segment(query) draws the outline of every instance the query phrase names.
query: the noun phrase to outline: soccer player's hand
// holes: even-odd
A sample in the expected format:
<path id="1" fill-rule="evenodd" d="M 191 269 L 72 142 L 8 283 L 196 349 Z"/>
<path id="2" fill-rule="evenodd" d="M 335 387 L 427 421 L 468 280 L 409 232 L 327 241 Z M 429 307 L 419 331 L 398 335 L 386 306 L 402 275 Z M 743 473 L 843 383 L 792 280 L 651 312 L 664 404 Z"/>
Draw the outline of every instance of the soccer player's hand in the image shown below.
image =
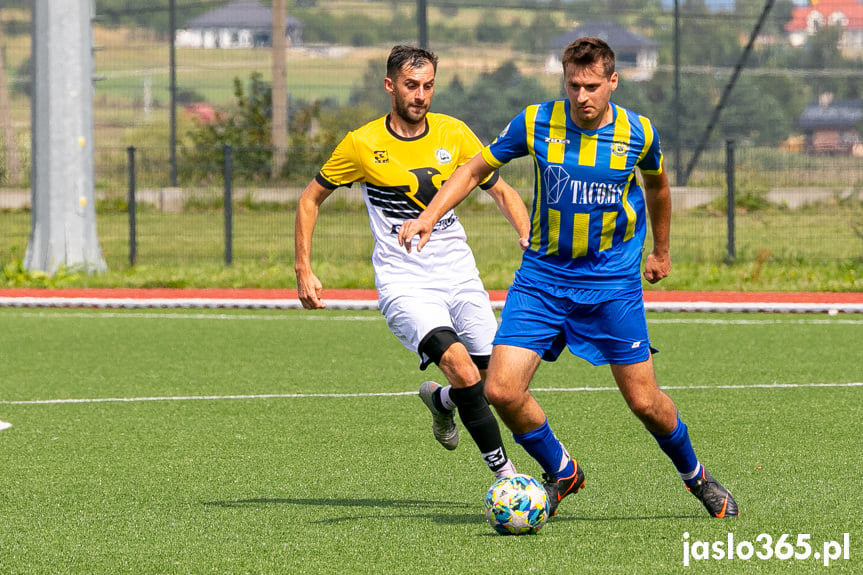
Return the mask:
<path id="1" fill-rule="evenodd" d="M 645 263 L 644 277 L 651 284 L 656 283 L 670 274 L 671 265 L 670 256 L 666 253 L 659 254 L 654 251 L 647 255 Z"/>
<path id="2" fill-rule="evenodd" d="M 321 300 L 322 284 L 315 274 L 310 271 L 302 274 L 297 273 L 297 290 L 298 298 L 305 309 L 321 309 L 326 307 L 326 304 Z"/>
<path id="3" fill-rule="evenodd" d="M 408 253 L 410 253 L 414 236 L 419 236 L 416 246 L 417 252 L 420 252 L 423 246 L 428 242 L 434 225 L 430 224 L 421 218 L 404 221 L 399 230 L 398 237 L 398 241 L 399 245 L 404 247 Z"/>

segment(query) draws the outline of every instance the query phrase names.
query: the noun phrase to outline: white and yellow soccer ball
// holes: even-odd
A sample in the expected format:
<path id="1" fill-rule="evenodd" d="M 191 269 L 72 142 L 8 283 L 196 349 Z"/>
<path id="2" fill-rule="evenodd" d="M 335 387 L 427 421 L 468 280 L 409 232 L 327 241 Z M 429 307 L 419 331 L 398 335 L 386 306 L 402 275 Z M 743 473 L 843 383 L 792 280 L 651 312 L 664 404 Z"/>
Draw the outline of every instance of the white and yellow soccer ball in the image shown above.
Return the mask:
<path id="1" fill-rule="evenodd" d="M 498 534 L 509 535 L 535 534 L 540 530 L 548 519 L 548 496 L 542 484 L 533 477 L 522 474 L 516 474 L 499 479 L 492 484 L 485 496 L 485 515 L 488 522 Z"/>

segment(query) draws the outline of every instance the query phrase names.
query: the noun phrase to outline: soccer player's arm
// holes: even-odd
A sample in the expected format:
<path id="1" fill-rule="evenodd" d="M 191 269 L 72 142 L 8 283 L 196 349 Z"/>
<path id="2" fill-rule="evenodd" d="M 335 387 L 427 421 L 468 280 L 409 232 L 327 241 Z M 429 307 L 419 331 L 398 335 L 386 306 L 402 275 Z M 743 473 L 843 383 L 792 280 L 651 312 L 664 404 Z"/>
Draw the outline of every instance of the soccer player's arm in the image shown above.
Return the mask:
<path id="1" fill-rule="evenodd" d="M 311 268 L 312 237 L 317 220 L 320 205 L 339 185 L 349 185 L 351 181 L 359 177 L 355 172 L 356 168 L 351 159 L 353 156 L 352 135 L 349 133 L 336 148 L 331 156 L 316 176 L 305 188 L 298 201 L 295 223 L 295 258 L 294 265 L 297 282 L 297 290 L 298 298 L 305 309 L 319 309 L 327 306 L 321 299 L 322 284 Z"/>
<path id="2" fill-rule="evenodd" d="M 652 165 L 649 160 L 640 166 L 645 195 L 645 199 L 651 226 L 653 238 L 653 248 L 645 260 L 644 278 L 651 283 L 655 283 L 666 277 L 671 271 L 670 244 L 671 195 L 663 158 L 659 146 L 658 135 L 653 130 L 652 154 L 647 155 L 654 158 Z"/>
<path id="3" fill-rule="evenodd" d="M 318 179 L 319 175 L 307 185 L 299 198 L 295 223 L 295 258 L 294 265 L 297 283 L 297 292 L 298 298 L 305 309 L 317 309 L 327 307 L 321 299 L 322 284 L 312 270 L 311 265 L 311 252 L 313 232 L 316 224 L 320 205 L 335 190 L 324 186 Z"/>
<path id="4" fill-rule="evenodd" d="M 399 245 L 403 246 L 410 254 L 412 247 L 412 242 L 415 235 L 419 237 L 416 247 L 418 253 L 428 241 L 435 223 L 446 213 L 464 200 L 475 187 L 490 176 L 495 168 L 489 165 L 480 152 L 472 159 L 455 170 L 442 186 L 428 205 L 416 219 L 405 221 L 400 228 L 398 238 Z"/>
<path id="5" fill-rule="evenodd" d="M 525 250 L 529 245 L 530 223 L 530 219 L 524 202 L 516 190 L 509 184 L 499 177 L 493 186 L 485 190 L 494 200 L 500 210 L 516 231 L 518 235 L 520 247 Z"/>

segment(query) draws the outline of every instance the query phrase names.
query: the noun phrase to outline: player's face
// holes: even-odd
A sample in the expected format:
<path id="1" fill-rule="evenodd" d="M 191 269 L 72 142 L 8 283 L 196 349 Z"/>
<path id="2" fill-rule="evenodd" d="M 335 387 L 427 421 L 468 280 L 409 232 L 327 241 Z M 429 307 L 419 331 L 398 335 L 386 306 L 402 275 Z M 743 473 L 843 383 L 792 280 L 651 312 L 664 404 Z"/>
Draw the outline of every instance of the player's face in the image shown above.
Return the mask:
<path id="1" fill-rule="evenodd" d="M 409 124 L 418 124 L 423 122 L 428 111 L 434 94 L 435 70 L 431 62 L 415 68 L 402 68 L 401 73 L 393 80 L 385 78 L 385 87 L 392 95 L 393 112 L 403 121 Z"/>
<path id="2" fill-rule="evenodd" d="M 601 63 L 596 63 L 589 67 L 577 66 L 567 62 L 564 72 L 564 80 L 566 91 L 570 104 L 572 120 L 581 128 L 591 130 L 597 129 L 611 121 L 609 103 L 611 95 L 618 85 L 618 76 L 616 72 L 606 77 Z"/>

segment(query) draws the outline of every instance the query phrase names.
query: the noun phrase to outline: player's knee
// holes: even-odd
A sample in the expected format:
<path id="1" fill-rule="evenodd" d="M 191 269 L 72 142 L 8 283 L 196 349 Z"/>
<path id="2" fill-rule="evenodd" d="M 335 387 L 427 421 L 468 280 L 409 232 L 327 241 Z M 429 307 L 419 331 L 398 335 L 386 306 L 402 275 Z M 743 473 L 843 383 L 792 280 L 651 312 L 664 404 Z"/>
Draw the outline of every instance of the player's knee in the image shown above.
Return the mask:
<path id="1" fill-rule="evenodd" d="M 421 341 L 418 346 L 418 352 L 421 358 L 421 369 L 425 369 L 429 364 L 434 363 L 439 366 L 444 355 L 453 344 L 461 342 L 452 328 L 444 327 L 432 329 Z"/>
<path id="2" fill-rule="evenodd" d="M 650 429 L 655 428 L 663 423 L 665 411 L 665 403 L 661 397 L 648 395 L 641 395 L 627 398 L 628 406 L 635 416 Z"/>
<path id="3" fill-rule="evenodd" d="M 488 402 L 492 405 L 498 407 L 503 407 L 512 403 L 515 399 L 509 388 L 492 378 L 488 378 L 484 386 L 484 393 Z"/>

